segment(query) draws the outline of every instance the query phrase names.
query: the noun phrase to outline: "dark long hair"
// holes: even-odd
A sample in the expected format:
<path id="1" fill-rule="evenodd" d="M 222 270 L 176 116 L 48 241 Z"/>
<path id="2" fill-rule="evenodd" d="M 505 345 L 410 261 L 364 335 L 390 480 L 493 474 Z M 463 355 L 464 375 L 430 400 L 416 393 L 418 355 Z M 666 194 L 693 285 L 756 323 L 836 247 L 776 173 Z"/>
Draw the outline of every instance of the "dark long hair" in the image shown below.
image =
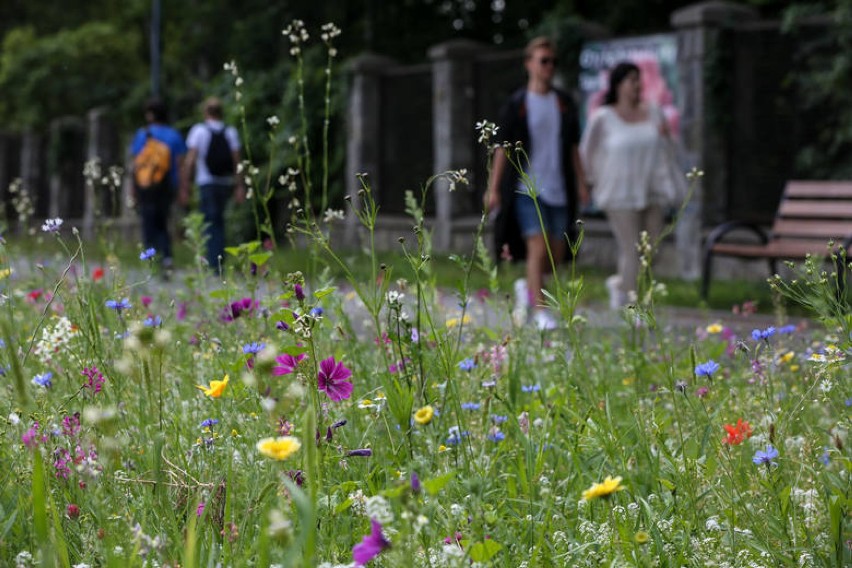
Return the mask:
<path id="1" fill-rule="evenodd" d="M 618 99 L 618 87 L 627 77 L 632 72 L 639 74 L 640 70 L 638 66 L 630 62 L 620 62 L 611 70 L 609 77 L 609 86 L 604 99 L 604 105 L 612 105 L 616 103 Z"/>

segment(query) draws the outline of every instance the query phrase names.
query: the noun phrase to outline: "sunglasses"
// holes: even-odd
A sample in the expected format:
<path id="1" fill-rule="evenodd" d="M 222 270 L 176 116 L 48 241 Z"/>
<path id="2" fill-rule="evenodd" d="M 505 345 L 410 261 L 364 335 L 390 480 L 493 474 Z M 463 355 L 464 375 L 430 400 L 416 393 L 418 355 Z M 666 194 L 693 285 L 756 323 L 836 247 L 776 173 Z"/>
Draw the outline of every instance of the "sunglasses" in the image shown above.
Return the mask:
<path id="1" fill-rule="evenodd" d="M 538 60 L 539 64 L 544 65 L 556 65 L 558 61 L 557 58 L 551 57 L 543 57 Z"/>

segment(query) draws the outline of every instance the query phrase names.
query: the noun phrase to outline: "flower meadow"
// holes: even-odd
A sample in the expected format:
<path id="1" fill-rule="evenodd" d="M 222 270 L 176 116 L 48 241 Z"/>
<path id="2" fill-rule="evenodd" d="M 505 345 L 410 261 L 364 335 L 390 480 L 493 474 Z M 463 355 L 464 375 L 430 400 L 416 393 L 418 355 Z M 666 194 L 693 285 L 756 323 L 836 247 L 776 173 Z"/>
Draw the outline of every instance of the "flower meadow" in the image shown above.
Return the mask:
<path id="1" fill-rule="evenodd" d="M 430 234 L 414 194 L 407 196 L 417 241 L 400 245 L 415 277 L 399 280 L 380 253 L 370 248 L 372 278 L 330 281 L 325 266 L 348 267 L 347 253 L 332 246 L 337 214 L 314 220 L 308 206 L 295 212 L 290 228 L 316 262 L 306 273 L 277 271 L 259 240 L 230 249 L 225 278 L 213 278 L 202 261 L 164 286 L 154 275 L 155 251 L 101 265 L 89 261 L 75 231 L 58 219 L 45 226 L 41 238 L 55 245 L 54 260 L 27 271 L 1 247 L 3 408 L 0 417 L 0 565 L 7 566 L 678 566 L 843 566 L 851 563 L 849 434 L 852 393 L 849 380 L 850 320 L 847 309 L 820 279 L 771 283 L 791 297 L 819 297 L 815 323 L 754 328 L 747 315 L 686 329 L 668 325 L 653 312 L 660 285 L 651 280 L 618 324 L 590 325 L 581 276 L 572 268 L 553 279 L 550 300 L 561 317 L 559 328 L 543 332 L 513 323 L 511 294 L 500 289 L 479 231 L 476 249 L 455 257 L 466 275 L 452 291 L 438 289 L 431 267 Z M 362 175 L 363 191 L 349 211 L 371 235 L 378 208 Z M 197 217 L 189 217 L 186 241 L 203 257 Z M 468 276 L 477 269 L 492 278 L 488 290 L 471 290 Z"/>

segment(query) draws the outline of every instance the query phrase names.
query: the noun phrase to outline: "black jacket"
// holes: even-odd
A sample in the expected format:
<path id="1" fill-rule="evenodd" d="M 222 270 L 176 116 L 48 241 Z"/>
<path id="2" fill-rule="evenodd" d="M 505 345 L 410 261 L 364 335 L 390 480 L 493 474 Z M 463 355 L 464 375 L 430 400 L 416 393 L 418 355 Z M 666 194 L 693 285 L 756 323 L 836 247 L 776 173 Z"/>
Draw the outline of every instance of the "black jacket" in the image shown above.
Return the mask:
<path id="1" fill-rule="evenodd" d="M 520 260 L 526 258 L 526 247 L 514 213 L 514 199 L 520 174 L 512 164 L 508 163 L 503 173 L 500 187 L 501 197 L 501 207 L 495 221 L 494 240 L 496 258 L 500 258 L 504 244 L 508 245 L 513 260 Z M 576 106 L 570 95 L 560 90 L 555 89 L 560 107 L 561 121 L 562 161 L 569 214 L 569 238 L 573 240 L 576 236 L 577 201 L 576 178 L 573 165 L 572 148 L 578 144 L 580 137 L 578 117 Z M 531 147 L 530 137 L 528 129 L 526 102 L 526 86 L 514 92 L 501 110 L 497 140 L 507 142 L 513 146 L 519 141 L 527 155 L 531 156 L 535 149 Z M 516 154 L 516 161 L 521 157 Z"/>

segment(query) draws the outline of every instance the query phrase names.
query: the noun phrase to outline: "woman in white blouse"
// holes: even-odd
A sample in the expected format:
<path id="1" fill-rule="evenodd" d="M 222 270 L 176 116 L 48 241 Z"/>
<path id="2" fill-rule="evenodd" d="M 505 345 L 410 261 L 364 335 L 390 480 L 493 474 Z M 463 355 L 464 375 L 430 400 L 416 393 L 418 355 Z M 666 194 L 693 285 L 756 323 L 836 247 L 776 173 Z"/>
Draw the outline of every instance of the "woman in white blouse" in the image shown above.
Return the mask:
<path id="1" fill-rule="evenodd" d="M 637 247 L 642 230 L 648 233 L 650 243 L 655 243 L 661 232 L 667 203 L 666 188 L 662 188 L 659 163 L 662 158 L 664 136 L 668 135 L 661 111 L 642 101 L 640 70 L 634 63 L 624 62 L 619 64 L 610 72 L 609 87 L 603 105 L 593 113 L 581 140 L 580 151 L 595 204 L 606 213 L 618 247 L 618 274 L 607 279 L 611 308 L 616 309 L 625 304 L 636 290 L 639 271 L 639 255 Z"/>

